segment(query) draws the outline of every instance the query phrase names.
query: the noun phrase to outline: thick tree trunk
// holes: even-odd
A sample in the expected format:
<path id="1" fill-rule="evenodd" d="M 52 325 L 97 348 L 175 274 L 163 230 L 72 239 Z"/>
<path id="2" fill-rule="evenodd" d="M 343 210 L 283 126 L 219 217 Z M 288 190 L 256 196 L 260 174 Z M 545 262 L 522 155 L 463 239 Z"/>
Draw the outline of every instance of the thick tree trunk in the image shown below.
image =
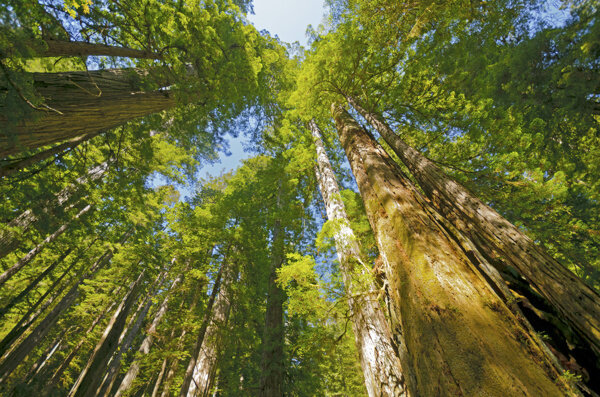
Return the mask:
<path id="1" fill-rule="evenodd" d="M 149 51 L 117 46 L 113 46 L 101 44 L 73 41 L 51 40 L 45 40 L 46 49 L 38 54 L 47 57 L 63 57 L 86 56 L 110 56 L 143 59 L 162 59 L 160 54 Z"/>
<path id="2" fill-rule="evenodd" d="M 13 155 L 27 149 L 33 149 L 75 138 L 82 135 L 96 133 L 116 127 L 136 118 L 159 112 L 175 106 L 175 97 L 168 91 L 157 91 L 143 92 L 139 80 L 145 76 L 145 72 L 132 69 L 111 69 L 95 71 L 52 73 L 33 73 L 34 88 L 45 100 L 45 105 L 52 109 L 38 114 L 39 118 L 26 120 L 15 128 L 16 134 L 16 143 L 10 141 L 7 135 L 0 135 L 0 157 Z M 0 127 L 5 123 L 0 117 Z"/>
<path id="3" fill-rule="evenodd" d="M 406 347 L 400 352 L 408 390 L 413 396 L 446 395 L 465 395 L 558 396 L 568 394 L 550 378 L 557 375 L 551 366 L 543 366 L 543 353 L 460 248 L 436 221 L 427 203 L 384 150 L 340 106 L 332 107 L 340 138 L 357 181 L 378 246 L 390 286 L 392 309 L 393 333 L 403 335 Z"/>
<path id="4" fill-rule="evenodd" d="M 62 208 L 75 194 L 79 189 L 83 185 L 97 181 L 104 176 L 113 160 L 112 159 L 89 169 L 86 174 L 77 178 L 74 183 L 64 188 L 51 199 L 40 204 L 42 214 L 49 216 L 53 216 L 58 208 Z M 23 234 L 40 219 L 38 214 L 31 209 L 27 209 L 7 224 L 10 229 L 0 232 L 0 259 L 17 248 L 22 239 Z"/>
<path id="5" fill-rule="evenodd" d="M 418 181 L 419 185 L 441 213 L 462 233 L 469 238 L 484 255 L 501 271 L 507 266 L 513 266 L 534 287 L 535 287 L 573 329 L 584 338 L 596 355 L 600 357 L 600 296 L 580 279 L 551 257 L 539 246 L 512 224 L 447 175 L 432 162 L 397 136 L 380 116 L 368 112 L 355 101 L 350 98 L 351 103 L 377 130 Z"/>
<path id="6" fill-rule="evenodd" d="M 222 285 L 219 291 L 215 302 L 212 316 L 203 342 L 194 367 L 193 375 L 187 395 L 189 397 L 199 396 L 202 397 L 207 397 L 214 383 L 214 379 L 221 346 L 222 332 L 227 323 L 231 304 L 231 285 L 236 276 L 235 265 L 228 266 L 224 273 Z"/>
<path id="7" fill-rule="evenodd" d="M 154 336 L 157 331 L 158 326 L 166 313 L 168 308 L 168 305 L 171 295 L 183 278 L 183 275 L 179 275 L 173 282 L 170 287 L 150 326 L 146 332 L 146 335 L 139 348 L 138 351 L 141 355 L 147 355 L 150 351 L 150 349 L 154 341 Z M 124 377 L 119 387 L 114 396 L 115 397 L 119 397 L 128 390 L 140 371 L 140 360 L 135 358 Z M 162 374 L 159 379 L 162 377 Z"/>
<path id="8" fill-rule="evenodd" d="M 8 355 L 0 365 L 0 383 L 5 380 L 40 342 L 45 337 L 52 327 L 58 320 L 60 315 L 74 303 L 79 295 L 79 287 L 82 282 L 89 278 L 108 263 L 116 251 L 109 250 L 96 261 L 84 275 L 82 275 L 63 297 L 61 300 L 25 339 L 12 351 Z M 130 236 L 132 229 L 126 232 L 121 240 L 121 244 Z"/>
<path id="9" fill-rule="evenodd" d="M 317 164 L 315 168 L 317 178 L 329 221 L 336 222 L 334 239 L 353 323 L 353 329 L 369 397 L 384 396 L 406 396 L 403 375 L 398 351 L 391 337 L 391 332 L 380 304 L 377 299 L 377 289 L 373 282 L 366 288 L 357 286 L 353 278 L 364 271 L 359 244 L 350 225 L 340 193 L 337 181 L 322 140 L 320 131 L 313 119 L 308 125 L 312 133 L 317 153 Z"/>
<path id="10" fill-rule="evenodd" d="M 223 273 L 228 266 L 227 262 L 227 257 L 225 257 L 221 266 L 216 276 L 211 294 L 206 306 L 204 317 L 197 336 L 190 360 L 186 369 L 179 395 L 181 397 L 186 397 L 193 378 L 193 374 L 200 351 L 203 343 L 210 320 L 213 314 L 213 307 L 218 294 L 220 290 Z"/>
<path id="11" fill-rule="evenodd" d="M 284 232 L 279 219 L 274 224 L 273 230 L 272 245 L 272 256 L 265 316 L 265 321 L 262 348 L 260 387 L 258 395 L 261 397 L 283 397 L 284 363 L 284 327 L 283 308 L 286 298 L 285 292 L 279 286 L 276 282 L 277 276 L 276 271 L 283 265 L 285 253 L 284 246 Z"/>
<path id="12" fill-rule="evenodd" d="M 22 268 L 31 262 L 42 250 L 46 245 L 52 242 L 66 231 L 72 223 L 88 212 L 92 209 L 92 205 L 87 205 L 82 209 L 71 219 L 60 227 L 35 247 L 28 252 L 25 256 L 15 263 L 15 264 L 0 275 L 0 287 L 5 284 L 8 280 Z"/>
<path id="13" fill-rule="evenodd" d="M 103 379 L 102 375 L 113 353 L 118 346 L 120 336 L 126 324 L 126 320 L 131 309 L 138 297 L 138 292 L 141 287 L 145 271 L 142 271 L 136 280 L 130 284 L 129 290 L 114 313 L 102 336 L 83 370 L 69 393 L 69 396 L 82 397 L 90 397 L 94 396 Z"/>

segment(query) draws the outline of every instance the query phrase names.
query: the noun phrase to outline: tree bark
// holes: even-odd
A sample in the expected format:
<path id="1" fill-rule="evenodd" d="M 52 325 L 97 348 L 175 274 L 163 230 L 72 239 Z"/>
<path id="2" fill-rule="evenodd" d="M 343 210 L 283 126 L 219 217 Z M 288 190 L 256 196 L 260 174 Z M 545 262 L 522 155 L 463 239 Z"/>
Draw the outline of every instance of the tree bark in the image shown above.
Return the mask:
<path id="1" fill-rule="evenodd" d="M 152 392 L 151 397 L 157 397 L 161 386 L 163 377 L 166 371 L 168 360 L 165 358 L 162 363 L 161 370 L 160 370 L 156 381 Z"/>
<path id="2" fill-rule="evenodd" d="M 353 279 L 357 274 L 364 273 L 365 269 L 362 263 L 360 246 L 350 224 L 331 163 L 330 163 L 321 137 L 321 133 L 315 121 L 311 120 L 309 124 L 317 154 L 317 164 L 315 168 L 317 179 L 329 221 L 336 222 L 334 239 L 350 310 L 355 338 L 367 390 L 370 397 L 385 396 L 406 396 L 400 359 L 397 348 L 405 343 L 395 344 L 391 337 L 391 332 L 380 304 L 377 299 L 377 289 L 373 282 L 366 288 L 358 288 Z"/>
<path id="3" fill-rule="evenodd" d="M 52 242 L 66 231 L 72 223 L 88 212 L 92 209 L 92 205 L 87 205 L 82 209 L 71 219 L 58 228 L 55 232 L 50 235 L 30 251 L 10 268 L 0 275 L 0 287 L 5 284 L 8 280 L 22 268 L 31 262 L 42 250 L 47 244 Z"/>
<path id="4" fill-rule="evenodd" d="M 43 214 L 49 216 L 53 216 L 57 208 L 62 208 L 84 184 L 94 182 L 98 180 L 104 176 L 113 160 L 111 159 L 91 168 L 83 175 L 77 178 L 74 183 L 64 188 L 51 199 L 42 203 L 40 207 Z M 0 259 L 16 249 L 23 238 L 23 234 L 33 225 L 39 220 L 39 215 L 30 208 L 20 214 L 8 223 L 9 230 L 6 230 L 0 233 Z"/>
<path id="5" fill-rule="evenodd" d="M 168 90 L 143 92 L 140 80 L 147 76 L 146 72 L 133 69 L 111 69 L 95 71 L 50 73 L 33 73 L 34 86 L 38 94 L 44 98 L 48 110 L 40 113 L 38 118 L 26 120 L 15 128 L 16 134 L 16 142 L 11 141 L 7 135 L 0 135 L 0 157 L 14 155 L 26 149 L 33 149 L 75 138 L 84 134 L 92 134 L 111 129 L 134 119 L 168 109 L 175 105 L 175 98 Z M 0 118 L 0 127 L 7 123 Z M 166 83 L 160 86 L 170 85 Z"/>
<path id="6" fill-rule="evenodd" d="M 559 396 L 567 394 L 551 378 L 557 376 L 552 367 L 542 367 L 543 353 L 456 243 L 436 221 L 427 203 L 381 146 L 340 106 L 333 106 L 332 110 L 340 138 L 358 184 L 383 262 L 388 281 L 392 305 L 393 333 L 403 336 L 406 346 L 400 353 L 408 390 L 413 396 L 446 395 L 464 395 Z"/>
<path id="7" fill-rule="evenodd" d="M 225 268 L 229 266 L 226 264 L 227 258 L 226 256 L 216 276 L 211 294 L 206 307 L 204 317 L 196 339 L 193 351 L 185 373 L 179 395 L 181 397 L 187 396 L 188 391 L 193 378 L 193 374 L 196 364 L 206 333 L 213 311 L 213 307 L 221 286 L 221 282 Z"/>
<path id="8" fill-rule="evenodd" d="M 508 266 L 514 267 L 556 310 L 562 317 L 589 345 L 596 355 L 600 357 L 600 295 L 575 275 L 555 260 L 516 227 L 454 180 L 448 176 L 432 162 L 416 150 L 408 145 L 397 135 L 390 128 L 381 117 L 364 109 L 350 97 L 350 102 L 376 129 L 414 176 L 425 193 L 439 211 L 462 233 L 469 238 L 484 255 L 502 272 Z"/>
<path id="9" fill-rule="evenodd" d="M 258 395 L 261 397 L 281 397 L 283 393 L 284 367 L 284 328 L 283 307 L 286 297 L 285 293 L 276 282 L 277 276 L 276 270 L 281 267 L 284 262 L 285 251 L 284 248 L 284 232 L 282 229 L 280 220 L 276 220 L 273 228 L 272 247 L 272 256 L 266 307 L 264 332 L 262 344 L 262 349 L 260 387 Z M 278 207 L 280 201 L 278 196 Z"/>
<path id="10" fill-rule="evenodd" d="M 149 51 L 117 46 L 106 45 L 102 44 L 72 41 L 54 40 L 45 40 L 46 48 L 38 54 L 47 57 L 64 57 L 87 56 L 110 56 L 143 59 L 162 59 L 161 55 L 157 53 Z"/>
<path id="11" fill-rule="evenodd" d="M 130 284 L 128 292 L 123 299 L 113 315 L 103 334 L 82 372 L 69 393 L 69 396 L 80 397 L 90 397 L 94 396 L 102 380 L 102 374 L 106 367 L 113 353 L 118 346 L 119 338 L 126 324 L 126 320 L 131 309 L 138 297 L 138 292 L 141 287 L 145 270 L 140 273 L 136 280 Z"/>
<path id="12" fill-rule="evenodd" d="M 150 351 L 150 349 L 154 341 L 154 336 L 157 331 L 158 326 L 166 313 L 168 308 L 168 305 L 171 295 L 177 286 L 183 279 L 183 275 L 179 275 L 173 282 L 170 287 L 150 326 L 146 332 L 146 335 L 137 352 L 141 355 L 147 355 Z M 135 358 L 127 372 L 114 396 L 115 397 L 120 397 L 128 390 L 140 371 L 140 358 Z M 162 374 L 159 379 L 162 377 Z"/>
<path id="13" fill-rule="evenodd" d="M 222 336 L 222 331 L 226 325 L 228 320 L 231 303 L 231 285 L 236 276 L 236 272 L 233 264 L 224 271 L 223 281 L 214 304 L 214 308 L 206 334 L 196 361 L 193 373 L 192 381 L 187 393 L 188 397 L 200 396 L 201 397 L 207 397 L 214 384 L 214 377 L 216 373 L 216 366 L 219 358 Z"/>
<path id="14" fill-rule="evenodd" d="M 82 275 L 63 297 L 61 300 L 26 338 L 12 351 L 8 355 L 0 365 L 0 383 L 5 381 L 6 379 L 28 355 L 48 333 L 52 327 L 58 320 L 60 315 L 73 304 L 79 295 L 79 285 L 94 274 L 108 263 L 116 251 L 109 250 L 96 261 L 84 275 Z M 121 244 L 129 237 L 133 229 L 131 229 L 122 236 Z"/>

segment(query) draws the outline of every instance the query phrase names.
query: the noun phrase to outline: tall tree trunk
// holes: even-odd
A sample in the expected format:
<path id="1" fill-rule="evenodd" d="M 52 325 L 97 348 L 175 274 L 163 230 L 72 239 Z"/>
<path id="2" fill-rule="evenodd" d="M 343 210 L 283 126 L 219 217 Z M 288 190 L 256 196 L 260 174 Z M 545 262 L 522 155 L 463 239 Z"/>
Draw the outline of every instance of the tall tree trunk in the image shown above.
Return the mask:
<path id="1" fill-rule="evenodd" d="M 45 40 L 46 49 L 37 54 L 47 57 L 63 57 L 86 56 L 110 56 L 143 59 L 161 59 L 162 55 L 150 51 L 110 45 L 74 41 L 52 40 Z"/>
<path id="2" fill-rule="evenodd" d="M 197 359 L 199 355 L 213 311 L 213 307 L 221 286 L 221 282 L 225 268 L 229 267 L 227 263 L 227 257 L 226 255 L 216 276 L 211 294 L 206 307 L 202 323 L 198 332 L 193 351 L 192 351 L 190 360 L 186 369 L 179 395 L 181 397 L 187 396 L 188 391 L 193 378 L 193 374 L 196 364 Z"/>
<path id="3" fill-rule="evenodd" d="M 15 263 L 15 264 L 0 275 L 0 287 L 5 284 L 8 280 L 22 268 L 31 262 L 42 250 L 46 245 L 52 242 L 66 231 L 72 223 L 88 212 L 92 209 L 92 205 L 87 205 L 82 209 L 71 219 L 62 225 L 53 233 L 47 237 L 35 247 L 28 252 L 25 256 Z"/>
<path id="4" fill-rule="evenodd" d="M 89 278 L 108 263 L 116 251 L 109 250 L 96 261 L 84 275 L 82 275 L 63 297 L 61 300 L 24 340 L 12 351 L 8 355 L 0 365 L 0 383 L 5 380 L 40 342 L 45 337 L 52 327 L 58 320 L 60 315 L 74 303 L 79 295 L 79 287 L 85 280 Z M 121 243 L 124 243 L 134 229 L 130 229 L 122 236 Z"/>
<path id="5" fill-rule="evenodd" d="M 41 204 L 41 213 L 50 217 L 55 215 L 57 209 L 63 207 L 83 185 L 97 181 L 105 175 L 110 165 L 115 160 L 111 159 L 91 168 L 83 175 L 77 178 L 74 183 L 64 188 L 51 199 Z M 9 230 L 2 231 L 0 234 L 0 259 L 17 248 L 22 239 L 25 232 L 40 219 L 38 214 L 30 208 L 19 215 L 8 223 Z"/>
<path id="6" fill-rule="evenodd" d="M 352 277 L 365 271 L 362 264 L 360 247 L 349 221 L 334 172 L 325 150 L 320 131 L 315 121 L 311 120 L 309 127 L 312 133 L 317 153 L 317 164 L 315 168 L 318 183 L 325 205 L 328 221 L 336 222 L 334 239 L 352 319 L 354 333 L 367 390 L 370 397 L 383 396 L 406 396 L 403 373 L 397 347 L 391 337 L 391 332 L 380 304 L 377 299 L 377 289 L 373 282 L 366 288 L 357 286 Z"/>
<path id="7" fill-rule="evenodd" d="M 557 375 L 551 366 L 542 367 L 543 353 L 460 248 L 437 222 L 426 202 L 381 146 L 341 107 L 333 105 L 332 109 L 339 135 L 359 187 L 384 265 L 386 275 L 389 282 L 392 307 L 393 333 L 403 335 L 406 346 L 400 353 L 408 390 L 413 396 L 446 395 L 471 395 L 558 396 L 568 394 L 550 378 Z"/>
<path id="8" fill-rule="evenodd" d="M 13 155 L 27 149 L 33 149 L 75 138 L 84 134 L 96 133 L 116 127 L 136 118 L 159 112 L 175 106 L 175 97 L 168 91 L 154 91 L 144 92 L 139 82 L 147 73 L 133 69 L 111 69 L 94 71 L 51 73 L 33 73 L 34 86 L 38 94 L 44 98 L 49 110 L 40 114 L 38 118 L 26 120 L 15 128 L 16 134 L 16 143 L 9 140 L 8 136 L 0 134 L 0 157 Z M 7 123 L 0 118 L 0 128 Z M 167 81 L 164 86 L 169 85 Z"/>
<path id="9" fill-rule="evenodd" d="M 484 255 L 502 271 L 508 266 L 514 267 L 556 310 L 562 317 L 589 345 L 596 355 L 600 357 L 600 295 L 567 269 L 555 260 L 516 227 L 472 194 L 465 188 L 448 176 L 432 162 L 416 150 L 408 145 L 397 135 L 390 128 L 381 117 L 364 109 L 350 97 L 350 102 L 376 129 L 414 176 L 425 193 L 439 211 L 462 233 L 469 238 Z"/>
<path id="10" fill-rule="evenodd" d="M 162 363 L 161 370 L 160 370 L 156 381 L 152 392 L 151 397 L 158 397 L 158 395 L 162 382 L 163 377 L 166 371 L 168 360 L 165 358 Z"/>
<path id="11" fill-rule="evenodd" d="M 140 274 L 136 280 L 130 284 L 129 290 L 114 313 L 102 336 L 83 370 L 69 393 L 69 396 L 82 397 L 89 397 L 94 396 L 102 380 L 102 375 L 113 353 L 118 346 L 120 336 L 126 324 L 126 320 L 131 309 L 138 297 L 138 292 L 142 285 L 142 281 L 145 273 L 145 269 Z"/>
<path id="12" fill-rule="evenodd" d="M 219 291 L 214 306 L 213 313 L 211 317 L 201 349 L 197 357 L 196 364 L 194 368 L 192 381 L 188 390 L 187 395 L 189 397 L 199 396 L 204 397 L 208 396 L 213 384 L 221 346 L 222 332 L 227 323 L 231 304 L 231 284 L 237 275 L 235 269 L 236 265 L 232 264 L 225 271 L 223 278 L 222 286 Z"/>
<path id="13" fill-rule="evenodd" d="M 53 156 L 61 154 L 67 150 L 73 149 L 82 143 L 87 141 L 98 135 L 100 132 L 95 133 L 85 134 L 74 138 L 45 150 L 41 151 L 30 156 L 22 159 L 3 164 L 0 161 L 0 178 L 12 175 L 17 172 L 25 168 L 36 164 Z"/>
<path id="14" fill-rule="evenodd" d="M 171 295 L 183 278 L 182 273 L 174 280 L 169 289 L 150 326 L 146 332 L 146 335 L 139 348 L 138 351 L 141 355 L 147 355 L 150 351 L 150 349 L 154 341 L 154 336 L 161 321 L 167 311 L 169 302 Z M 140 370 L 140 359 L 135 358 L 127 372 L 114 396 L 115 397 L 119 397 L 131 387 L 131 385 L 137 376 Z M 159 379 L 162 377 L 162 374 Z"/>
<path id="15" fill-rule="evenodd" d="M 285 242 L 284 237 L 284 233 L 279 220 L 276 220 L 273 229 L 270 276 L 269 277 L 264 330 L 262 345 L 260 388 L 258 395 L 261 397 L 283 397 L 284 364 L 284 327 L 283 308 L 286 298 L 285 292 L 279 286 L 276 282 L 277 276 L 277 270 L 283 265 L 285 253 L 284 246 Z M 278 206 L 280 205 L 278 197 Z"/>

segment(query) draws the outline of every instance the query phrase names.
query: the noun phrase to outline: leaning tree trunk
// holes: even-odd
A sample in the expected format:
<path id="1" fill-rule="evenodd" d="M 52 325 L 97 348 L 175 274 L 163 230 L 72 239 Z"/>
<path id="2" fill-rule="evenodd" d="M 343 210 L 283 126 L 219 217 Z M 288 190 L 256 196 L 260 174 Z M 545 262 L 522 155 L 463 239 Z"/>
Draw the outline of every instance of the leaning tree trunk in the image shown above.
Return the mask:
<path id="1" fill-rule="evenodd" d="M 40 342 L 48 333 L 58 320 L 60 315 L 74 303 L 79 295 L 79 287 L 83 282 L 105 266 L 117 251 L 110 250 L 101 256 L 90 268 L 86 273 L 82 275 L 57 304 L 24 340 L 13 350 L 9 353 L 0 365 L 0 383 L 4 382 L 7 378 Z M 131 234 L 132 228 L 123 235 L 120 243 L 124 243 Z"/>
<path id="2" fill-rule="evenodd" d="M 116 310 L 94 350 L 86 365 L 69 393 L 69 396 L 82 397 L 90 397 L 94 396 L 103 379 L 102 375 L 113 353 L 118 345 L 119 338 L 126 324 L 126 320 L 131 309 L 138 297 L 138 292 L 142 285 L 142 281 L 144 277 L 145 271 L 142 271 L 136 280 L 130 284 L 129 290 Z"/>
<path id="3" fill-rule="evenodd" d="M 10 141 L 8 136 L 0 134 L 0 158 L 18 153 L 26 149 L 33 149 L 75 138 L 84 134 L 91 134 L 117 127 L 133 119 L 171 108 L 175 105 L 175 97 L 167 90 L 143 92 L 140 80 L 146 77 L 147 72 L 134 69 L 109 69 L 109 70 L 51 73 L 32 73 L 35 91 L 44 99 L 48 110 L 39 114 L 37 118 L 25 120 L 14 128 L 16 135 L 16 142 Z M 0 127 L 6 127 L 6 121 L 0 116 Z M 158 86 L 166 86 L 170 83 L 166 81 Z"/>
<path id="4" fill-rule="evenodd" d="M 46 245 L 52 242 L 66 231 L 72 223 L 88 212 L 92 209 L 92 205 L 86 205 L 83 209 L 78 212 L 74 217 L 62 225 L 55 231 L 32 249 L 22 258 L 0 275 L 0 287 L 4 285 L 9 279 L 21 269 L 32 261 L 42 250 Z"/>
<path id="5" fill-rule="evenodd" d="M 193 373 L 192 381 L 188 390 L 187 396 L 192 397 L 196 396 L 207 397 L 214 383 L 214 377 L 221 348 L 222 332 L 227 323 L 231 304 L 231 285 L 236 276 L 235 266 L 233 264 L 225 270 L 223 278 L 222 285 L 215 300 L 213 312 L 206 334 L 196 361 Z"/>
<path id="6" fill-rule="evenodd" d="M 262 350 L 260 386 L 258 395 L 261 397 L 279 397 L 283 395 L 284 366 L 284 327 L 283 308 L 286 298 L 285 293 L 276 282 L 277 276 L 277 270 L 281 267 L 284 262 L 285 251 L 284 248 L 284 232 L 279 220 L 276 220 L 273 229 L 270 277 L 269 277 L 264 330 L 262 345 Z"/>
<path id="7" fill-rule="evenodd" d="M 320 131 L 315 121 L 311 120 L 309 124 L 317 154 L 316 176 L 326 209 L 328 220 L 335 223 L 334 239 L 353 323 L 353 329 L 369 397 L 382 396 L 406 396 L 404 381 L 398 349 L 403 347 L 403 343 L 396 344 L 391 337 L 391 332 L 380 304 L 377 299 L 377 289 L 373 282 L 366 288 L 357 286 L 354 277 L 364 272 L 359 244 L 350 225 L 340 193 L 337 181 L 322 140 Z"/>
<path id="8" fill-rule="evenodd" d="M 560 313 L 562 317 L 589 345 L 596 355 L 600 357 L 600 295 L 575 275 L 555 260 L 516 227 L 454 180 L 448 176 L 432 162 L 416 150 L 405 143 L 378 115 L 368 112 L 350 97 L 351 103 L 377 130 L 418 181 L 419 185 L 441 213 L 462 233 L 470 239 L 482 253 L 489 258 L 490 262 L 501 267 L 512 266 Z"/>
<path id="9" fill-rule="evenodd" d="M 558 396 L 568 394 L 555 383 L 556 372 L 545 362 L 543 353 L 453 239 L 444 230 L 431 213 L 431 209 L 412 184 L 383 149 L 343 108 L 335 105 L 332 109 L 341 141 L 358 184 L 383 262 L 388 281 L 392 307 L 393 333 L 402 335 L 406 345 L 401 354 L 407 388 L 413 396 L 464 395 Z"/>
<path id="10" fill-rule="evenodd" d="M 146 332 L 146 335 L 139 348 L 138 353 L 143 356 L 148 354 L 153 343 L 155 334 L 160 323 L 167 311 L 169 302 L 171 295 L 183 278 L 183 273 L 174 280 L 166 294 L 166 295 L 157 312 L 150 326 Z M 128 390 L 140 371 L 140 358 L 135 358 L 123 379 L 118 389 L 115 393 L 114 397 L 119 397 Z"/>
<path id="11" fill-rule="evenodd" d="M 226 267 L 229 267 L 226 262 L 228 260 L 226 256 L 216 276 L 211 294 L 206 306 L 204 317 L 197 336 L 192 354 L 184 375 L 183 382 L 180 391 L 179 396 L 182 397 L 186 396 L 193 378 L 193 374 L 196 364 L 206 333 L 213 311 L 213 307 L 218 294 L 220 290 L 222 277 Z"/>
<path id="12" fill-rule="evenodd" d="M 49 216 L 53 216 L 58 208 L 63 208 L 66 203 L 77 193 L 82 186 L 89 182 L 91 183 L 100 179 L 104 176 L 114 159 L 111 159 L 89 169 L 86 174 L 78 177 L 75 181 L 48 200 L 39 205 L 43 214 Z M 8 230 L 5 230 L 0 233 L 0 259 L 8 254 L 18 247 L 23 238 L 23 234 L 41 218 L 38 213 L 32 209 L 28 209 L 20 214 L 8 223 Z"/>

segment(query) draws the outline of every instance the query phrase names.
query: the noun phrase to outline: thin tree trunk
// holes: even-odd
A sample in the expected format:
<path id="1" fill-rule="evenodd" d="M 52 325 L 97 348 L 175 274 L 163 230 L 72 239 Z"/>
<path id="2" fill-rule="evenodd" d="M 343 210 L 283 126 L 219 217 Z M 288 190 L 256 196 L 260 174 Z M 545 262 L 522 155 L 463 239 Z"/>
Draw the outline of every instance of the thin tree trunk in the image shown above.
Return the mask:
<path id="1" fill-rule="evenodd" d="M 8 355 L 0 365 L 0 383 L 5 380 L 40 342 L 45 337 L 52 327 L 58 320 L 60 315 L 73 304 L 79 295 L 79 287 L 83 281 L 89 278 L 108 263 L 116 251 L 109 250 L 98 259 L 84 275 L 82 275 L 63 297 L 61 300 L 26 338 L 12 351 Z M 121 244 L 128 238 L 133 229 L 126 232 L 121 240 Z"/>
<path id="2" fill-rule="evenodd" d="M 14 129 L 16 133 L 16 143 L 10 141 L 8 136 L 0 136 L 0 157 L 14 155 L 26 149 L 33 149 L 74 138 L 86 134 L 96 133 L 114 128 L 134 119 L 168 109 L 175 105 L 175 98 L 168 90 L 143 92 L 138 81 L 148 73 L 133 69 L 111 69 L 95 71 L 50 73 L 33 73 L 33 80 L 37 93 L 46 99 L 45 104 L 51 109 L 40 114 L 38 118 L 25 120 Z M 0 129 L 5 124 L 0 117 Z"/>
<path id="3" fill-rule="evenodd" d="M 165 298 L 161 304 L 150 326 L 146 332 L 146 336 L 138 350 L 141 355 L 147 355 L 150 351 L 150 349 L 154 341 L 154 336 L 161 321 L 167 311 L 169 302 L 171 295 L 177 286 L 183 279 L 183 275 L 181 274 L 174 280 L 166 294 Z M 137 376 L 140 370 L 140 359 L 135 358 L 132 363 L 114 396 L 115 397 L 119 397 L 131 387 L 131 385 Z M 159 379 L 162 377 L 162 374 Z"/>
<path id="4" fill-rule="evenodd" d="M 166 371 L 167 363 L 167 359 L 165 358 L 162 363 L 161 369 L 159 373 L 153 389 L 151 397 L 157 397 L 161 386 L 163 377 Z"/>
<path id="5" fill-rule="evenodd" d="M 138 292 L 141 287 L 145 270 L 140 273 L 136 280 L 130 284 L 128 292 L 123 299 L 113 315 L 102 336 L 83 370 L 69 393 L 69 396 L 82 397 L 89 397 L 94 396 L 102 380 L 102 374 L 105 369 L 107 364 L 118 345 L 118 341 L 126 324 L 126 320 L 131 309 L 138 297 Z"/>
<path id="6" fill-rule="evenodd" d="M 149 51 L 117 46 L 113 46 L 95 43 L 91 43 L 74 41 L 50 40 L 45 40 L 46 49 L 38 54 L 47 57 L 63 57 L 86 56 L 110 56 L 143 59 L 160 59 L 163 57 L 160 54 Z"/>
<path id="7" fill-rule="evenodd" d="M 202 323 L 198 332 L 193 351 L 192 351 L 190 360 L 186 369 L 179 395 L 181 397 L 186 397 L 193 378 L 193 373 L 196 365 L 196 361 L 199 355 L 206 333 L 212 315 L 214 303 L 219 292 L 222 278 L 224 270 L 227 266 L 227 257 L 225 257 L 221 266 L 216 276 L 211 294 L 206 307 Z"/>
<path id="8" fill-rule="evenodd" d="M 393 333 L 402 335 L 407 346 L 400 353 L 408 391 L 414 396 L 455 395 L 561 396 L 569 393 L 555 384 L 556 373 L 551 366 L 542 367 L 543 353 L 460 248 L 436 221 L 427 203 L 394 162 L 366 131 L 361 128 L 343 108 L 334 105 L 332 109 L 341 141 L 358 184 L 383 262 L 388 281 L 392 304 Z"/>
<path id="9" fill-rule="evenodd" d="M 87 134 L 76 137 L 68 141 L 54 146 L 48 149 L 41 151 L 23 159 L 5 164 L 0 166 L 0 178 L 12 175 L 17 172 L 25 168 L 36 164 L 51 157 L 62 153 L 67 150 L 72 149 L 98 135 L 100 132 Z"/>
<path id="10" fill-rule="evenodd" d="M 262 349 L 260 387 L 258 395 L 261 397 L 281 397 L 283 393 L 284 367 L 284 330 L 283 307 L 286 298 L 285 293 L 276 282 L 277 276 L 276 272 L 282 265 L 284 261 L 284 232 L 282 229 L 280 221 L 276 220 L 273 228 L 272 247 L 272 257 L 269 281 L 266 308 L 264 332 L 262 344 Z M 280 201 L 278 196 L 278 207 Z"/>
<path id="11" fill-rule="evenodd" d="M 192 381 L 187 393 L 187 397 L 192 397 L 196 396 L 207 397 L 214 383 L 214 377 L 221 347 L 222 331 L 226 325 L 228 320 L 231 303 L 231 285 L 236 276 L 235 266 L 233 264 L 225 270 L 222 284 L 215 302 L 212 316 L 206 334 L 196 361 L 193 373 Z"/>
<path id="12" fill-rule="evenodd" d="M 93 182 L 103 177 L 113 160 L 112 159 L 89 169 L 86 174 L 77 178 L 74 183 L 64 188 L 51 199 L 42 204 L 42 214 L 49 216 L 53 216 L 56 209 L 64 206 L 64 204 L 70 200 L 80 187 L 88 182 Z M 17 248 L 19 244 L 23 239 L 23 235 L 34 223 L 38 221 L 39 217 L 33 210 L 29 209 L 19 215 L 8 223 L 9 231 L 3 231 L 0 235 L 0 259 Z"/>
<path id="13" fill-rule="evenodd" d="M 53 233 L 32 249 L 22 258 L 6 271 L 0 275 L 0 287 L 5 284 L 8 280 L 22 268 L 31 262 L 42 250 L 47 244 L 52 242 L 66 231 L 73 222 L 77 220 L 83 215 L 92 209 L 92 205 L 86 205 L 83 209 L 78 212 L 74 217 L 60 227 Z"/>
<path id="14" fill-rule="evenodd" d="M 447 175 L 432 162 L 397 136 L 379 115 L 365 111 L 354 99 L 349 98 L 350 102 L 376 129 L 414 176 L 425 193 L 439 211 L 462 233 L 469 238 L 484 255 L 502 271 L 507 266 L 512 266 L 560 313 L 562 317 L 589 345 L 596 355 L 600 357 L 600 295 L 575 275 L 555 260 L 512 224 Z"/>
<path id="15" fill-rule="evenodd" d="M 335 223 L 336 231 L 334 237 L 336 248 L 352 319 L 354 333 L 367 390 L 370 397 L 383 396 L 406 396 L 403 374 L 398 351 L 398 346 L 394 346 L 389 325 L 386 321 L 382 308 L 377 299 L 377 289 L 373 282 L 367 288 L 357 287 L 352 275 L 366 272 L 362 264 L 360 247 L 357 239 L 350 225 L 340 193 L 337 181 L 322 140 L 320 131 L 314 120 L 310 120 L 309 127 L 312 133 L 317 153 L 317 164 L 315 168 L 317 179 L 326 209 L 328 220 Z"/>

